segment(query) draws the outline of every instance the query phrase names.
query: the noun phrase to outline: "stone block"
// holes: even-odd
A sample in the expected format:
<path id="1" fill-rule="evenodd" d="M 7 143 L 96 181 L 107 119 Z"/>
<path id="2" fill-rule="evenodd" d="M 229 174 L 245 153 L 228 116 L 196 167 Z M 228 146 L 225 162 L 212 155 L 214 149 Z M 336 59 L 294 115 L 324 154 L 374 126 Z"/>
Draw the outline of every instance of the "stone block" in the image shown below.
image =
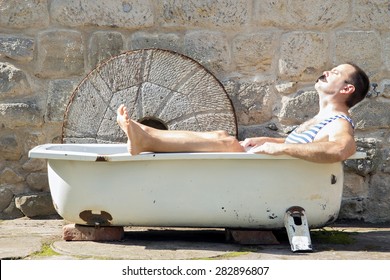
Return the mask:
<path id="1" fill-rule="evenodd" d="M 365 197 L 363 198 L 343 198 L 341 205 L 339 214 L 338 219 L 361 220 L 365 218 L 367 214 L 367 198 Z"/>
<path id="2" fill-rule="evenodd" d="M 24 181 L 24 179 L 21 175 L 17 174 L 14 170 L 8 167 L 4 168 L 0 173 L 0 182 L 3 184 L 13 184 L 18 183 Z"/>
<path id="3" fill-rule="evenodd" d="M 299 0 L 295 1 L 283 0 L 263 0 L 254 2 L 254 15 L 255 21 L 259 23 L 263 26 L 272 27 L 280 27 L 286 29 L 317 29 L 324 30 L 333 28 L 347 22 L 350 7 L 350 3 L 346 1 L 342 2 L 335 0 L 326 1 L 308 0 Z"/>
<path id="4" fill-rule="evenodd" d="M 242 0 L 216 0 L 212 1 L 204 0 L 193 1 L 187 0 L 182 1 L 172 0 L 168 0 L 164 1 L 156 1 L 156 14 L 161 15 L 155 20 L 164 26 L 190 26 L 207 28 L 210 27 L 220 27 L 232 29 L 238 28 L 243 26 L 250 20 L 251 6 L 250 1 Z"/>
<path id="5" fill-rule="evenodd" d="M 271 27 L 277 27 L 288 28 L 294 26 L 295 22 L 294 18 L 290 12 L 289 1 L 287 0 L 265 0 L 261 1 L 254 1 L 254 21 L 262 25 L 260 26 Z"/>
<path id="6" fill-rule="evenodd" d="M 22 166 L 23 170 L 27 171 L 28 172 L 32 172 L 42 170 L 46 167 L 46 159 L 39 159 L 31 158 L 33 159 L 28 159 Z"/>
<path id="7" fill-rule="evenodd" d="M 366 182 L 364 177 L 353 173 L 345 172 L 344 175 L 344 183 L 343 194 L 343 198 L 367 197 L 368 195 L 368 182 Z"/>
<path id="8" fill-rule="evenodd" d="M 293 78 L 298 79 L 301 81 L 314 81 L 324 69 L 327 64 L 329 45 L 326 33 L 312 32 L 291 32 L 282 36 L 281 41 L 280 59 L 278 64 L 279 74 L 282 78 Z"/>
<path id="9" fill-rule="evenodd" d="M 154 33 L 140 32 L 136 32 L 129 38 L 128 43 L 128 48 L 133 50 L 137 49 L 141 49 L 156 48 L 174 51 L 174 52 L 183 53 L 183 39 L 180 35 L 173 33 Z"/>
<path id="10" fill-rule="evenodd" d="M 274 60 L 275 52 L 275 48 L 277 48 L 277 36 L 275 32 L 265 32 L 263 33 L 253 33 L 241 35 L 234 38 L 232 42 L 232 53 L 233 61 L 238 72 L 251 76 L 265 72 L 270 72 Z"/>
<path id="11" fill-rule="evenodd" d="M 15 134 L 11 133 L 13 134 L 10 134 L 0 135 L 0 159 L 5 160 L 15 161 L 20 159 L 22 156 L 22 152 L 19 145 L 18 140 Z"/>
<path id="12" fill-rule="evenodd" d="M 47 78 L 61 78 L 76 75 L 80 75 L 84 73 L 84 52 L 82 36 L 80 32 L 71 30 L 52 30 L 48 31 L 44 31 L 38 34 L 37 45 L 37 65 L 35 74 L 40 77 Z"/>
<path id="13" fill-rule="evenodd" d="M 5 100 L 19 97 L 24 96 L 28 96 L 31 91 L 31 87 L 28 78 L 27 74 L 22 70 L 11 64 L 6 62 L 0 62 L 0 100 Z"/>
<path id="14" fill-rule="evenodd" d="M 23 195 L 17 196 L 15 199 L 15 204 L 17 208 L 21 210 L 24 215 L 30 218 L 37 217 L 43 217 L 47 216 L 58 215 L 53 205 L 53 201 L 49 192 L 42 192 L 42 193 Z"/>
<path id="15" fill-rule="evenodd" d="M 0 103 L 0 114 L 2 117 L 0 121 L 0 125 L 4 128 L 10 128 L 12 129 L 18 127 L 28 126 L 35 125 L 39 125 L 43 122 L 40 108 L 36 104 L 30 103 Z"/>
<path id="16" fill-rule="evenodd" d="M 13 200 L 14 196 L 13 192 L 8 188 L 4 187 L 0 187 L 0 212 L 1 212 L 7 208 Z"/>
<path id="17" fill-rule="evenodd" d="M 296 92 L 297 87 L 297 83 L 295 82 L 281 81 L 276 83 L 275 87 L 278 92 L 279 93 L 283 95 L 288 95 L 293 93 Z"/>
<path id="18" fill-rule="evenodd" d="M 115 27 L 133 29 L 145 28 L 153 25 L 154 19 L 152 9 L 152 5 L 149 0 L 129 0 L 125 1 L 119 0 L 112 0 L 108 1 L 104 0 L 97 0 L 93 1 L 85 0 L 68 1 L 58 0 L 51 1 L 50 12 L 54 22 L 67 26 L 84 26 L 89 25 L 109 27 Z"/>
<path id="19" fill-rule="evenodd" d="M 45 116 L 45 120 L 51 122 L 62 122 L 63 120 L 65 111 L 70 99 L 71 95 L 76 87 L 77 86 L 77 82 L 73 80 L 51 80 L 49 83 L 48 89 L 46 109 Z"/>
<path id="20" fill-rule="evenodd" d="M 122 35 L 120 32 L 113 32 L 99 31 L 92 34 L 90 39 L 88 53 L 88 57 L 89 69 L 93 69 L 101 62 L 109 58 L 122 52 L 124 48 L 124 43 Z"/>
<path id="21" fill-rule="evenodd" d="M 231 99 L 236 112 L 237 121 L 241 125 L 253 125 L 263 123 L 269 121 L 272 117 L 272 110 L 273 106 L 276 101 L 276 96 L 273 91 L 273 87 L 271 83 L 266 81 L 254 83 L 256 82 L 232 81 L 225 82 L 224 86 Z"/>
<path id="22" fill-rule="evenodd" d="M 0 27 L 15 28 L 20 29 L 24 28 L 41 27 L 47 27 L 49 23 L 48 0 L 31 0 L 17 1 L 17 3 L 13 0 L 2 0 L 0 3 L 0 9 L 1 13 L 0 22 Z"/>
<path id="23" fill-rule="evenodd" d="M 310 0 L 295 0 L 290 2 L 289 12 L 294 19 L 295 24 L 294 28 L 297 29 L 300 27 L 306 29 L 312 29 L 316 28 L 322 30 L 332 29 L 344 23 L 349 19 L 350 7 L 350 3 L 347 1 L 330 0 L 326 1 Z"/>
<path id="24" fill-rule="evenodd" d="M 355 63 L 364 69 L 370 77 L 381 70 L 383 63 L 381 54 L 382 50 L 382 43 L 377 32 L 373 31 L 343 31 L 345 30 L 336 32 L 335 45 L 335 60 L 337 64 L 344 63 L 350 61 Z M 353 53 L 351 50 L 351 46 L 353 46 Z"/>
<path id="25" fill-rule="evenodd" d="M 15 219 L 19 218 L 24 217 L 23 213 L 16 207 L 14 198 L 12 199 L 8 206 L 2 211 L 0 211 L 0 220 L 6 220 Z"/>
<path id="26" fill-rule="evenodd" d="M 26 181 L 28 185 L 31 190 L 40 191 L 49 191 L 48 177 L 46 172 L 36 172 L 28 175 L 27 174 Z"/>
<path id="27" fill-rule="evenodd" d="M 390 31 L 389 0 L 372 0 L 368 1 L 364 0 L 356 0 L 354 3 L 354 11 L 352 14 L 352 25 L 358 28 L 366 30 L 373 30 L 371 29 Z"/>
<path id="28" fill-rule="evenodd" d="M 379 170 L 384 173 L 390 174 L 390 147 L 389 147 L 382 149 L 382 155 L 383 155 L 381 163 L 379 167 Z"/>
<path id="29" fill-rule="evenodd" d="M 356 129 L 366 130 L 381 129 L 390 129 L 390 116 L 389 103 L 386 101 L 382 101 L 378 99 L 365 99 L 356 105 L 350 110 L 352 118 L 355 122 Z"/>
<path id="30" fill-rule="evenodd" d="M 33 58 L 34 43 L 34 39 L 23 36 L 11 35 L 6 35 L 0 34 L 0 57 L 7 57 L 19 61 L 31 61 Z"/>
<path id="31" fill-rule="evenodd" d="M 372 173 L 376 171 L 381 163 L 382 159 L 381 152 L 381 144 L 379 139 L 373 138 L 355 138 L 357 146 L 357 151 L 366 153 L 366 157 L 364 159 L 348 160 L 344 161 L 344 169 L 347 171 L 352 171 L 362 176 L 367 176 Z"/>
<path id="32" fill-rule="evenodd" d="M 184 40 L 184 53 L 190 57 L 197 61 L 201 64 L 206 68 L 215 74 L 221 74 L 227 71 L 229 67 L 230 61 L 230 57 L 229 46 L 228 41 L 226 37 L 223 33 L 211 31 L 194 31 L 186 34 Z"/>
<path id="33" fill-rule="evenodd" d="M 226 229 L 226 238 L 228 241 L 232 241 L 243 245 L 275 245 L 280 244 L 278 240 L 276 238 L 271 230 L 246 230 L 230 229 Z"/>
<path id="34" fill-rule="evenodd" d="M 367 203 L 367 211 L 369 215 L 367 218 L 368 222 L 376 223 L 380 223 L 388 221 L 390 210 L 390 196 L 388 195 L 390 192 L 390 176 L 387 174 L 383 174 L 377 173 L 379 174 L 374 174 L 371 178 L 369 194 L 369 199 Z"/>
<path id="35" fill-rule="evenodd" d="M 118 241 L 124 238 L 124 231 L 123 227 L 114 226 L 112 227 L 108 226 L 100 227 L 88 226 L 73 224 L 68 224 L 63 227 L 63 239 L 67 241 Z"/>
<path id="36" fill-rule="evenodd" d="M 278 116 L 282 124 L 289 125 L 297 125 L 310 118 L 315 116 L 317 113 L 319 108 L 318 99 L 318 95 L 316 91 L 307 90 L 289 99 L 285 99 L 282 103 L 282 107 L 280 111 Z"/>

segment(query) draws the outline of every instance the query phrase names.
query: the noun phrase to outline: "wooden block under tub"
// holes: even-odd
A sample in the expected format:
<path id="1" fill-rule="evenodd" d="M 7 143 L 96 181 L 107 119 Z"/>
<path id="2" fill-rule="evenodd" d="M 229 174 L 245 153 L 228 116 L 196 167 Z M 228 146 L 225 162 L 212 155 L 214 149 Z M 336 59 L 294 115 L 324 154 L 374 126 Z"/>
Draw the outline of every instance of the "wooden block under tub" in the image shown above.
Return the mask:
<path id="1" fill-rule="evenodd" d="M 239 244 L 246 245 L 276 245 L 280 243 L 275 236 L 272 231 L 266 230 L 253 230 L 247 229 L 249 230 L 241 229 L 226 229 L 225 234 L 227 241 L 232 241 Z"/>
<path id="2" fill-rule="evenodd" d="M 63 240 L 70 241 L 115 241 L 122 240 L 124 236 L 124 228 L 120 226 L 102 226 L 98 227 L 81 225 L 73 224 L 68 224 L 63 227 Z"/>

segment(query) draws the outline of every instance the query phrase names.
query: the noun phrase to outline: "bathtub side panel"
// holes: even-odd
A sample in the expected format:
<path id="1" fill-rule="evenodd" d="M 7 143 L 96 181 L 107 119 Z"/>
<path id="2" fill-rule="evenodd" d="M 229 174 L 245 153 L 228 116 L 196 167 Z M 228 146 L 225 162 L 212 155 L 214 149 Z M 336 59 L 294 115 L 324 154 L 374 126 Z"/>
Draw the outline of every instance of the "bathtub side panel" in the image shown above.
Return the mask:
<path id="1" fill-rule="evenodd" d="M 292 206 L 302 206 L 306 211 L 309 225 L 313 227 L 321 226 L 336 219 L 340 208 L 343 180 L 342 164 L 315 164 L 300 160 L 226 160 L 198 159 L 196 160 L 153 160 L 122 162 L 90 162 L 49 160 L 49 181 L 54 203 L 59 214 L 67 220 L 79 224 L 93 224 L 97 222 L 114 225 L 154 226 L 232 227 L 237 228 L 282 228 L 285 211 Z"/>

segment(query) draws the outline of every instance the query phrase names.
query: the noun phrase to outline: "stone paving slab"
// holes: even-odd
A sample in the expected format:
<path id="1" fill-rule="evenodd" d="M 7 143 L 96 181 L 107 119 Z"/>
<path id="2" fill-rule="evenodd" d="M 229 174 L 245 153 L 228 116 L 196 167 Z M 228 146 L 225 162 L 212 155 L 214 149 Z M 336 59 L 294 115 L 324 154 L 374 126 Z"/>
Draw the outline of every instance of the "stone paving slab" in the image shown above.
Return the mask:
<path id="1" fill-rule="evenodd" d="M 19 219 L 0 221 L 0 259 L 23 259 L 41 250 L 43 244 L 52 242 L 55 240 L 61 239 L 62 232 L 62 228 L 66 223 L 62 220 L 31 220 L 27 218 L 21 218 Z"/>
<path id="2" fill-rule="evenodd" d="M 119 243 L 104 243 L 96 242 L 92 245 L 91 242 L 73 242 L 59 241 L 53 243 L 53 248 L 55 251 L 65 255 L 75 255 L 81 258 L 112 259 L 121 260 L 125 259 L 138 260 L 179 260 L 202 259 L 215 258 L 219 256 L 235 252 L 239 250 L 239 247 L 228 244 L 211 244 L 206 247 L 204 243 L 192 244 L 188 242 L 169 241 L 169 244 L 163 241 L 156 242 L 150 241 L 126 241 Z"/>
<path id="3" fill-rule="evenodd" d="M 310 253 L 292 253 L 287 237 L 279 236 L 280 245 L 242 245 L 226 242 L 224 229 L 157 228 L 125 227 L 125 238 L 121 241 L 112 242 L 66 241 L 62 240 L 63 226 L 67 224 L 64 220 L 33 220 L 26 218 L 12 220 L 0 221 L 0 259 L 47 259 L 64 260 L 71 259 L 158 260 L 219 259 L 259 260 L 390 260 L 390 225 L 369 225 L 335 224 L 334 226 L 312 231 L 312 238 L 314 251 Z M 55 254 L 46 256 L 36 255 L 45 244 L 50 245 Z M 321 233 L 325 233 L 325 238 L 321 238 Z"/>
<path id="4" fill-rule="evenodd" d="M 27 257 L 32 254 L 41 250 L 42 244 L 42 238 L 33 236 L 29 237 L 22 237 L 18 236 L 10 237 L 6 237 L 0 236 L 0 259 L 18 259 Z"/>

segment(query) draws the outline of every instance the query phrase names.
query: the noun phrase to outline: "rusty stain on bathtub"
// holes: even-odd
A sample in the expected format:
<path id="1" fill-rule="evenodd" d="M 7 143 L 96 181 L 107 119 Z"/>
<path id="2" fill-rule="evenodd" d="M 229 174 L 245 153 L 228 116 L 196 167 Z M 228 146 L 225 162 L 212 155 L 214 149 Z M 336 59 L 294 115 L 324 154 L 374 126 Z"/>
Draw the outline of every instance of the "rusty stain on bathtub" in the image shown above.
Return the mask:
<path id="1" fill-rule="evenodd" d="M 277 218 L 278 216 L 273 213 L 269 215 L 268 218 L 272 220 Z"/>
<path id="2" fill-rule="evenodd" d="M 279 216 L 275 215 L 275 213 L 271 213 L 271 211 L 272 210 L 268 209 L 266 211 L 268 214 L 268 218 L 272 220 L 278 217 Z"/>
<path id="3" fill-rule="evenodd" d="M 105 211 L 100 211 L 100 214 L 96 214 L 96 210 L 94 214 L 92 210 L 85 210 L 81 212 L 80 211 L 79 217 L 89 225 L 97 225 L 102 226 L 111 225 L 111 222 L 109 222 L 113 219 L 111 215 L 111 214 Z"/>
<path id="4" fill-rule="evenodd" d="M 239 220 L 239 215 L 237 211 L 238 210 L 233 210 L 233 212 L 237 220 Z"/>
<path id="5" fill-rule="evenodd" d="M 314 194 L 309 197 L 310 200 L 314 200 L 318 199 L 318 200 L 322 199 L 322 196 L 319 194 Z"/>
<path id="6" fill-rule="evenodd" d="M 333 173 L 331 176 L 331 183 L 332 185 L 336 184 L 337 180 L 337 178 Z"/>
<path id="7" fill-rule="evenodd" d="M 255 223 L 256 222 L 254 218 L 253 218 L 251 214 L 249 214 L 247 220 L 249 224 Z"/>

